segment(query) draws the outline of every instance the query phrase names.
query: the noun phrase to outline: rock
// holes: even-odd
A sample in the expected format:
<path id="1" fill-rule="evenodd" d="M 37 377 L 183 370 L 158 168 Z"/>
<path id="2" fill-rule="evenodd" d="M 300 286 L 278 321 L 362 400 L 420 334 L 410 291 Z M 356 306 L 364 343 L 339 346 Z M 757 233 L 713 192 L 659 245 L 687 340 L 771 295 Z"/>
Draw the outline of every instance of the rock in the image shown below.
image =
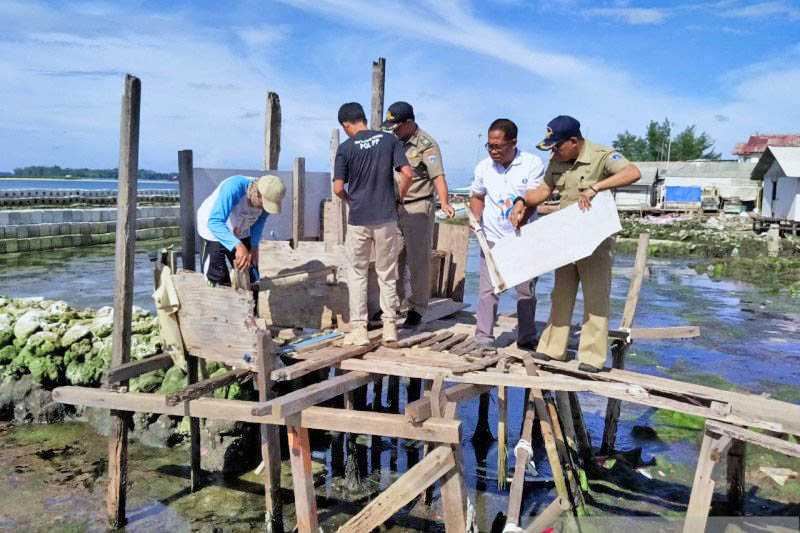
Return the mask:
<path id="1" fill-rule="evenodd" d="M 201 429 L 201 451 L 204 470 L 212 472 L 221 472 L 226 475 L 234 475 L 249 471 L 256 467 L 260 459 L 259 445 L 260 446 L 258 426 L 252 424 L 238 423 L 218 425 L 209 423 Z"/>
<path id="2" fill-rule="evenodd" d="M 148 319 L 144 319 L 133 322 L 132 327 L 132 333 L 137 334 L 146 334 L 150 333 L 153 329 L 155 325 L 153 320 Z"/>
<path id="3" fill-rule="evenodd" d="M 163 448 L 172 446 L 183 439 L 179 433 L 178 428 L 178 422 L 170 417 L 162 415 L 157 418 L 147 425 L 135 425 L 132 437 L 147 446 Z"/>
<path id="4" fill-rule="evenodd" d="M 17 355 L 17 349 L 12 345 L 7 345 L 0 349 L 0 365 L 4 365 L 10 363 Z"/>
<path id="5" fill-rule="evenodd" d="M 109 336 L 113 330 L 113 316 L 110 314 L 98 315 L 88 326 L 91 332 L 97 337 L 102 338 Z"/>
<path id="6" fill-rule="evenodd" d="M 25 346 L 28 350 L 38 357 L 46 356 L 52 354 L 57 351 L 60 343 L 58 334 L 48 331 L 39 331 L 29 337 Z"/>
<path id="7" fill-rule="evenodd" d="M 10 421 L 12 420 L 18 423 L 54 423 L 63 421 L 66 415 L 66 406 L 53 401 L 51 393 L 43 388 L 33 380 L 32 376 L 27 375 L 17 380 L 8 380 L 0 385 L 0 420 Z"/>
<path id="8" fill-rule="evenodd" d="M 14 326 L 14 334 L 16 338 L 21 340 L 26 339 L 31 335 L 43 327 L 46 323 L 46 314 L 43 310 L 31 309 L 18 318 Z"/>
<path id="9" fill-rule="evenodd" d="M 68 311 L 69 307 L 66 302 L 62 301 L 55 301 L 50 304 L 45 308 L 45 312 L 49 315 L 54 317 L 58 317 L 62 315 Z"/>
<path id="10" fill-rule="evenodd" d="M 176 366 L 172 366 L 167 370 L 163 381 L 159 390 L 159 394 L 171 394 L 180 390 L 186 387 L 188 383 L 187 375 L 183 370 Z"/>
<path id="11" fill-rule="evenodd" d="M 96 311 L 95 315 L 97 318 L 104 317 L 109 317 L 113 318 L 113 307 L 109 306 L 105 306 L 100 308 Z"/>
<path id="12" fill-rule="evenodd" d="M 79 341 L 92 335 L 91 330 L 86 325 L 80 324 L 76 324 L 68 329 L 63 335 L 61 341 L 61 345 L 66 348 Z"/>
<path id="13" fill-rule="evenodd" d="M 132 306 L 133 318 L 135 319 L 139 319 L 143 318 L 148 317 L 150 316 L 150 312 L 147 310 L 135 305 Z"/>

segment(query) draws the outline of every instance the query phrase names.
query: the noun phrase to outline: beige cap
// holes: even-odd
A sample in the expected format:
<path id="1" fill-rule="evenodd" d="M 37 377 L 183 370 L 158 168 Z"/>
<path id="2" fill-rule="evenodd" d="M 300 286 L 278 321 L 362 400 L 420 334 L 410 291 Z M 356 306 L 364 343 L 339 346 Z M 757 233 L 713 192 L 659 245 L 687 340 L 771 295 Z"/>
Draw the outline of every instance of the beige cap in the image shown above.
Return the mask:
<path id="1" fill-rule="evenodd" d="M 264 175 L 257 179 L 257 188 L 262 200 L 262 205 L 265 212 L 272 214 L 279 214 L 281 211 L 281 204 L 286 192 L 286 188 L 278 176 L 271 175 Z"/>

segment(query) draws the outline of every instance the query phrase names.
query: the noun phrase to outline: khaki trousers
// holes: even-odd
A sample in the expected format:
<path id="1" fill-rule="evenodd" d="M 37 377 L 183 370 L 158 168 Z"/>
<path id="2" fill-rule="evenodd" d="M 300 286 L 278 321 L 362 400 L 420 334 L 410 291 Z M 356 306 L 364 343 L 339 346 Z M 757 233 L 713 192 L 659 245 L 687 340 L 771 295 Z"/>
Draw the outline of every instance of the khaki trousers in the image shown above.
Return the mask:
<path id="1" fill-rule="evenodd" d="M 400 205 L 398 209 L 399 223 L 404 241 L 404 246 L 399 263 L 400 267 L 398 289 L 402 301 L 407 304 L 408 308 L 422 315 L 426 312 L 430 298 L 430 271 L 434 223 L 434 206 L 432 200 L 421 200 L 410 204 Z M 410 294 L 405 290 L 406 284 L 406 275 L 410 284 Z"/>
<path id="2" fill-rule="evenodd" d="M 345 247 L 349 266 L 349 300 L 351 325 L 356 326 L 366 324 L 368 317 L 368 278 L 369 266 L 374 248 L 375 267 L 380 291 L 380 303 L 384 320 L 396 320 L 399 303 L 396 290 L 398 272 L 398 258 L 403 243 L 396 221 L 381 224 L 358 226 L 348 224 Z"/>
<path id="3" fill-rule="evenodd" d="M 608 347 L 608 322 L 614 237 L 610 237 L 601 243 L 590 256 L 556 270 L 554 287 L 551 296 L 552 305 L 550 319 L 540 338 L 537 351 L 559 360 L 565 360 L 573 311 L 579 282 L 582 286 L 584 305 L 584 313 L 578 352 L 579 361 L 600 368 L 605 365 Z"/>

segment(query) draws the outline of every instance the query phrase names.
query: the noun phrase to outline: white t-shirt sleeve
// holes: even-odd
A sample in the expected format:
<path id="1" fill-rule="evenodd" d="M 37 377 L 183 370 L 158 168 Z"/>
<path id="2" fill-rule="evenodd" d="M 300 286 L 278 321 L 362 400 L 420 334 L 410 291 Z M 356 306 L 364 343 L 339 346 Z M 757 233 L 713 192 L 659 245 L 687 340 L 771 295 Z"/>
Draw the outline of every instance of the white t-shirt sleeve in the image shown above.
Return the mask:
<path id="1" fill-rule="evenodd" d="M 473 182 L 471 184 L 470 189 L 470 193 L 479 196 L 486 196 L 487 190 L 484 181 L 483 173 L 481 171 L 480 164 L 475 169 Z"/>
<path id="2" fill-rule="evenodd" d="M 543 162 L 537 155 L 531 155 L 531 162 L 527 182 L 527 189 L 529 190 L 538 188 L 541 183 L 542 183 L 545 169 Z"/>

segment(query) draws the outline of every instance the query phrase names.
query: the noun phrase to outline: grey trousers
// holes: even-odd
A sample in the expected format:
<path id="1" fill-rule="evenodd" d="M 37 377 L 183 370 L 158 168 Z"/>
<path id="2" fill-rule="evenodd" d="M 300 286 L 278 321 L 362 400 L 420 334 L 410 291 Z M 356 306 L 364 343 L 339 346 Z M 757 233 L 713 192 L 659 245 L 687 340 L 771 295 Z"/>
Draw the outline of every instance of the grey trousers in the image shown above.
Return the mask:
<path id="1" fill-rule="evenodd" d="M 481 252 L 480 261 L 479 295 L 476 322 L 475 340 L 481 343 L 490 344 L 494 342 L 493 330 L 496 319 L 499 300 L 499 295 L 494 294 L 484 254 Z M 517 344 L 533 344 L 536 335 L 535 316 L 536 302 L 535 289 L 537 278 L 518 285 L 514 288 L 517 296 Z"/>

